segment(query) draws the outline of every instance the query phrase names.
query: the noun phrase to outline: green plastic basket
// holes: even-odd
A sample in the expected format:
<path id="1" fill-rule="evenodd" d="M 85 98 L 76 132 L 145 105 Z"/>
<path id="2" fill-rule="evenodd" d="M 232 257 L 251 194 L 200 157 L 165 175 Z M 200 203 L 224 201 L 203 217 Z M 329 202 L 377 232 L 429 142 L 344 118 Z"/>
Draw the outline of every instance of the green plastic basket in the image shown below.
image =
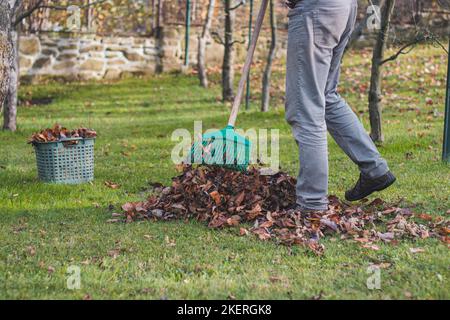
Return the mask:
<path id="1" fill-rule="evenodd" d="M 95 139 L 69 138 L 57 142 L 37 143 L 33 143 L 36 155 L 38 174 L 40 180 L 46 182 L 64 184 L 78 184 L 92 181 L 94 178 L 94 145 Z M 78 141 L 74 145 L 73 141 Z"/>

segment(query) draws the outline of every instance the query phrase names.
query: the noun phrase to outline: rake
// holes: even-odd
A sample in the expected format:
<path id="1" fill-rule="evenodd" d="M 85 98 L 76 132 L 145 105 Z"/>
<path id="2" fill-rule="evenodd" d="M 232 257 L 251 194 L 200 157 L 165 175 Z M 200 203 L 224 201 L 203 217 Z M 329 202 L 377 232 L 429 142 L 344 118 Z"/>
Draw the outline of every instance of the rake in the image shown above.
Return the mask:
<path id="1" fill-rule="evenodd" d="M 231 169 L 245 172 L 250 162 L 251 146 L 250 140 L 235 131 L 235 124 L 242 99 L 245 85 L 249 76 L 249 72 L 252 61 L 268 4 L 269 0 L 263 0 L 259 12 L 256 23 L 253 37 L 251 41 L 243 68 L 236 96 L 235 96 L 228 124 L 225 128 L 202 136 L 201 141 L 194 142 L 191 151 L 190 158 L 192 163 L 222 166 Z"/>

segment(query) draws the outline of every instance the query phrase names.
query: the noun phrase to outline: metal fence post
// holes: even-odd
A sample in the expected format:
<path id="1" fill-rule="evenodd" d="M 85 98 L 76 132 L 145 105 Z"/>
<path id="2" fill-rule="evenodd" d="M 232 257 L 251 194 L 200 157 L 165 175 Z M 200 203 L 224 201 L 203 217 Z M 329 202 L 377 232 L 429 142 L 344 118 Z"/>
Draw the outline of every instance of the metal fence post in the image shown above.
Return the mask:
<path id="1" fill-rule="evenodd" d="M 185 35 L 185 56 L 184 63 L 185 67 L 189 67 L 189 55 L 190 37 L 191 17 L 191 0 L 186 0 L 186 16 Z"/>

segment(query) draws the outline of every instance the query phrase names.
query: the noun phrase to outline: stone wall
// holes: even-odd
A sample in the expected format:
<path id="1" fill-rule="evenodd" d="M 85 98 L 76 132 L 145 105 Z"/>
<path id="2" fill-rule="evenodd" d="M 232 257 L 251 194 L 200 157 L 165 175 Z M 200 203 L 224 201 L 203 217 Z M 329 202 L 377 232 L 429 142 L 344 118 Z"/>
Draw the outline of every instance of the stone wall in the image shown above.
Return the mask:
<path id="1" fill-rule="evenodd" d="M 20 75 L 23 82 L 35 82 L 48 78 L 59 78 L 66 81 L 89 80 L 114 80 L 129 76 L 146 75 L 154 74 L 157 70 L 167 72 L 181 69 L 184 59 L 184 39 L 181 31 L 175 28 L 165 32 L 163 40 L 159 41 L 154 38 L 147 37 L 105 37 L 89 34 L 63 33 L 45 33 L 26 35 L 21 36 L 19 45 L 20 57 Z M 221 63 L 223 49 L 221 45 L 211 43 L 208 49 L 208 63 Z M 197 37 L 192 35 L 191 42 L 190 63 L 195 65 L 197 53 Z"/>
<path id="2" fill-rule="evenodd" d="M 22 82 L 35 82 L 48 78 L 59 78 L 66 81 L 89 80 L 114 80 L 129 76 L 144 75 L 151 75 L 158 71 L 168 72 L 181 70 L 184 60 L 184 27 L 173 27 L 163 32 L 164 36 L 162 41 L 147 37 L 103 37 L 91 34 L 73 33 L 46 33 L 22 35 L 20 41 L 20 73 Z M 213 41 L 208 44 L 206 57 L 208 66 L 220 66 L 223 58 L 223 46 Z M 194 66 L 197 62 L 197 53 L 198 35 L 200 31 L 194 27 L 190 41 L 190 64 Z M 265 56 L 270 43 L 270 37 L 262 34 L 256 53 L 256 58 Z M 246 53 L 246 44 L 236 44 L 237 61 L 242 61 Z M 280 34 L 280 48 L 285 47 L 286 37 Z M 279 50 L 279 54 L 283 54 L 283 50 Z"/>
<path id="3" fill-rule="evenodd" d="M 31 80 L 46 77 L 55 77 L 67 80 L 112 79 L 116 79 L 128 74 L 153 74 L 160 58 L 160 50 L 156 47 L 154 39 L 146 38 L 121 37 L 117 38 L 104 38 L 92 35 L 59 34 L 46 34 L 22 36 L 19 44 L 20 58 L 20 72 L 22 80 Z"/>

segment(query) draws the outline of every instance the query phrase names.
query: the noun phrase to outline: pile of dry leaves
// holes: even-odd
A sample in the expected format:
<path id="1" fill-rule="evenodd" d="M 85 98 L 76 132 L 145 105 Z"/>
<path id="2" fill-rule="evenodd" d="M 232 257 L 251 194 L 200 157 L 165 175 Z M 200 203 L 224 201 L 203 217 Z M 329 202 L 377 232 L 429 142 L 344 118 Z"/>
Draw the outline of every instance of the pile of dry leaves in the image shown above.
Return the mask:
<path id="1" fill-rule="evenodd" d="M 438 238 L 450 245 L 450 221 L 441 217 L 434 218 L 426 214 L 414 215 L 410 209 L 388 204 L 380 199 L 367 203 L 353 205 L 340 201 L 337 197 L 331 196 L 329 210 L 323 214 L 313 214 L 306 217 L 292 207 L 295 205 L 295 188 L 296 180 L 282 171 L 274 175 L 262 175 L 258 169 L 252 169 L 245 173 L 233 171 L 217 167 L 197 167 L 185 166 L 181 175 L 174 178 L 171 188 L 156 184 L 154 192 L 145 202 L 127 203 L 122 206 L 124 213 L 114 213 L 110 222 L 130 222 L 138 220 L 152 220 L 193 219 L 206 223 L 210 228 L 239 227 L 241 236 L 255 234 L 262 240 L 271 239 L 286 245 L 304 245 L 318 254 L 323 253 L 324 247 L 318 240 L 328 234 L 339 235 L 339 239 L 350 239 L 361 243 L 364 247 L 377 250 L 376 241 L 395 243 L 400 239 L 409 238 L 424 239 L 430 237 Z"/>
<path id="2" fill-rule="evenodd" d="M 70 138 L 84 138 L 82 139 L 91 138 L 95 138 L 97 134 L 95 130 L 84 128 L 80 128 L 72 130 L 68 130 L 68 129 L 56 123 L 52 128 L 48 128 L 36 133 L 32 134 L 32 136 L 28 139 L 28 143 L 42 143 L 59 141 Z"/>

